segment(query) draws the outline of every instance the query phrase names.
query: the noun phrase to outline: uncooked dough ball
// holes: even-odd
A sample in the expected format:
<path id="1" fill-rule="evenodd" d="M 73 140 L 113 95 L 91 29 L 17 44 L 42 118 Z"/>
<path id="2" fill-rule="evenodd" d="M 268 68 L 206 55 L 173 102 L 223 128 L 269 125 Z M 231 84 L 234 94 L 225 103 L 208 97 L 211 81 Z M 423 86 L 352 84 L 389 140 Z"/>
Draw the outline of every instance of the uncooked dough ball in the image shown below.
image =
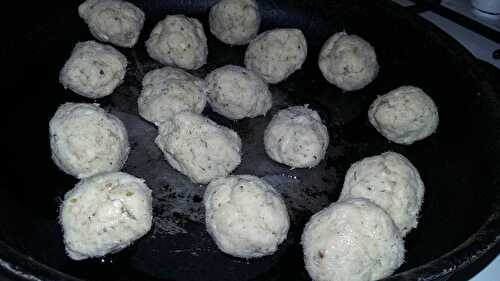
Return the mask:
<path id="1" fill-rule="evenodd" d="M 163 68 L 154 70 L 146 74 L 142 82 L 143 86 L 141 93 L 138 100 L 138 110 L 140 115 L 145 119 L 157 125 L 170 118 L 174 115 L 182 111 L 191 111 L 197 113 L 202 113 L 207 101 L 205 82 L 201 79 L 193 76 L 182 70 L 173 68 L 168 66 Z"/>
<path id="2" fill-rule="evenodd" d="M 417 141 L 425 138 L 434 133 L 437 128 L 439 121 L 439 117 L 437 108 L 433 100 L 424 92 L 419 88 L 411 86 L 402 86 L 382 96 L 379 96 L 371 105 L 369 109 L 368 115 L 370 123 L 384 136 L 388 139 L 399 144 L 409 145 Z"/>
<path id="3" fill-rule="evenodd" d="M 74 176 L 78 178 L 85 178 L 100 173 L 118 171 L 122 168 L 128 156 L 129 150 L 129 145 L 127 132 L 125 127 L 119 119 L 103 110 L 97 104 L 75 103 L 65 103 L 59 107 L 49 124 L 50 142 L 52 153 L 52 158 L 56 165 L 66 173 Z"/>
<path id="4" fill-rule="evenodd" d="M 306 269 L 313 280 L 318 281 L 367 281 L 378 280 L 390 275 L 403 263 L 404 253 L 404 245 L 398 229 L 388 214 L 381 208 L 367 200 L 358 198 L 335 203 L 315 214 L 306 225 L 302 237 L 302 242 Z"/>
<path id="5" fill-rule="evenodd" d="M 205 184 L 218 177 L 223 177 L 228 175 L 241 163 L 241 141 L 239 136 L 234 131 L 222 126 L 218 125 L 209 119 L 197 114 L 187 111 L 175 115 L 170 119 L 160 125 L 159 130 L 159 134 L 155 141 L 172 167 L 189 177 L 192 182 Z"/>
<path id="6" fill-rule="evenodd" d="M 409 231 L 417 226 L 418 215 L 422 204 L 425 190 L 424 185 L 417 170 L 408 159 L 400 154 L 393 152 L 387 152 L 380 155 L 366 158 L 353 164 L 347 172 L 344 183 L 341 195 L 339 200 L 345 200 L 351 198 L 365 198 L 375 203 L 381 207 L 390 215 L 401 232 L 404 237 Z"/>
<path id="7" fill-rule="evenodd" d="M 346 91 L 352 91 L 361 89 L 374 80 L 378 73 L 379 68 L 375 51 L 373 47 L 366 41 L 360 37 L 355 35 L 349 35 L 344 32 L 339 32 L 330 37 L 323 46 L 320 52 L 319 59 L 319 67 L 324 76 L 329 82 Z"/>
<path id="8" fill-rule="evenodd" d="M 144 12 L 131 3 L 119 0 L 87 0 L 79 6 L 78 11 L 80 16 L 87 23 L 92 34 L 98 39 L 105 42 L 109 42 L 118 46 L 125 47 L 131 47 L 135 45 L 139 37 L 145 18 Z"/>
<path id="9" fill-rule="evenodd" d="M 214 111 L 230 119 L 236 120 L 248 117 L 255 117 L 261 115 L 265 115 L 272 105 L 272 98 L 267 84 L 261 78 L 251 71 L 239 66 L 227 65 L 211 72 L 206 78 L 208 86 L 208 99 L 211 106 Z"/>
<path id="10" fill-rule="evenodd" d="M 150 230 L 152 223 L 152 202 L 151 191 L 146 185 L 143 180 L 122 172 L 100 174 L 80 181 L 73 189 L 66 193 L 60 212 L 60 221 L 63 229 L 66 251 L 70 258 L 77 260 L 102 256 L 120 251 L 145 234 Z"/>
<path id="11" fill-rule="evenodd" d="M 204 195 L 205 215 L 207 230 L 216 243 L 220 250 L 230 255 L 242 258 L 255 258 L 273 254 L 277 248 L 286 238 L 289 227 L 289 219 L 284 201 L 279 193 L 270 185 L 257 177 L 249 175 L 239 175 L 214 180 L 208 186 Z"/>
<path id="12" fill-rule="evenodd" d="M 302 31 L 295 29 L 275 29 L 269 31 L 263 32 L 250 42 L 245 54 L 245 66 L 259 75 L 267 82 L 272 84 L 280 82 L 284 80 L 301 67 L 307 56 L 307 43 Z"/>
<path id="13" fill-rule="evenodd" d="M 329 142 L 329 137 L 327 129 L 317 112 L 304 106 L 293 106 L 278 112 L 273 118 L 266 129 L 264 135 L 264 143 L 266 152 L 271 159 L 280 163 L 285 164 L 293 168 L 310 168 L 315 166 L 324 158 Z"/>
<path id="14" fill-rule="evenodd" d="M 155 26 L 149 38 L 146 42 L 147 53 L 154 59 L 163 64 L 175 66 L 186 69 L 197 69 L 206 63 L 208 52 L 207 41 L 201 23 L 196 19 L 186 17 L 182 15 L 169 15 Z"/>
<path id="15" fill-rule="evenodd" d="M 64 88 L 68 88 L 80 95 L 90 98 L 97 99 L 109 95 L 114 91 L 116 87 L 122 83 L 126 72 L 127 60 L 125 56 L 111 46 L 91 41 L 77 43 L 72 52 L 70 57 L 60 72 L 60 81 Z"/>
<path id="16" fill-rule="evenodd" d="M 209 23 L 211 33 L 224 43 L 232 45 L 242 45 L 246 44 L 257 35 L 261 20 L 258 5 L 254 0 L 221 0 L 212 7 L 209 14 Z"/>

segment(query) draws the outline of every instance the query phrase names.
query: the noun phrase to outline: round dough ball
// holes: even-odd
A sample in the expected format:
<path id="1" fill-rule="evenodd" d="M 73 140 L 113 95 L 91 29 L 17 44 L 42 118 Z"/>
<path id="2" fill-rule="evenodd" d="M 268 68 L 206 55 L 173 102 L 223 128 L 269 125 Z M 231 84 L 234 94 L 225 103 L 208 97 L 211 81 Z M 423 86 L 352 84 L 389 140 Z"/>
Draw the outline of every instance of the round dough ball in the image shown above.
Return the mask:
<path id="1" fill-rule="evenodd" d="M 241 141 L 239 136 L 234 131 L 219 125 L 209 119 L 197 114 L 188 111 L 184 111 L 173 116 L 173 118 L 166 121 L 159 126 L 159 134 L 155 141 L 165 156 L 170 165 L 177 170 L 190 178 L 192 182 L 205 184 L 218 177 L 223 177 L 228 175 L 241 163 Z"/>
<path id="2" fill-rule="evenodd" d="M 254 0 L 221 0 L 212 7 L 209 14 L 209 23 L 211 33 L 221 41 L 227 44 L 234 45 L 245 45 L 257 35 L 260 25 L 261 20 L 258 5 Z"/>
<path id="3" fill-rule="evenodd" d="M 285 204 L 280 194 L 270 185 L 257 177 L 249 175 L 239 175 L 214 180 L 208 186 L 204 196 L 205 214 L 207 231 L 212 237 L 221 251 L 230 255 L 242 258 L 255 258 L 273 254 L 277 248 L 286 238 L 289 227 L 289 218 Z"/>
<path id="4" fill-rule="evenodd" d="M 294 168 L 310 168 L 315 166 L 324 158 L 329 142 L 328 130 L 315 110 L 308 109 L 307 106 L 295 106 L 279 111 L 272 119 L 264 133 L 264 143 L 266 152 L 271 159 Z"/>
<path id="5" fill-rule="evenodd" d="M 165 19 L 159 22 L 154 28 L 149 38 L 146 42 L 147 53 L 154 59 L 162 64 L 175 66 L 186 69 L 198 69 L 206 63 L 208 52 L 207 40 L 200 22 L 196 19 L 186 17 L 182 15 L 168 15 Z"/>
<path id="6" fill-rule="evenodd" d="M 144 12 L 131 3 L 119 0 L 87 0 L 79 6 L 78 11 L 80 16 L 87 24 L 93 36 L 102 41 L 111 43 L 118 46 L 125 47 L 133 47 L 138 40 L 145 18 Z"/>
<path id="7" fill-rule="evenodd" d="M 146 74 L 142 82 L 143 86 L 141 93 L 138 100 L 138 110 L 140 115 L 145 119 L 157 125 L 170 118 L 174 115 L 182 111 L 191 111 L 197 113 L 202 113 L 207 101 L 205 82 L 201 79 L 193 76 L 182 70 L 169 67 L 165 67 L 160 69 L 154 70 Z"/>
<path id="8" fill-rule="evenodd" d="M 267 82 L 272 84 L 280 82 L 284 80 L 301 67 L 305 60 L 307 55 L 307 45 L 306 40 L 301 30 L 297 29 L 275 29 L 269 31 L 263 32 L 250 42 L 245 54 L 245 66 L 259 75 Z"/>
<path id="9" fill-rule="evenodd" d="M 99 173 L 119 171 L 123 166 L 128 156 L 130 150 L 126 128 L 118 118 L 106 112 L 96 104 L 76 103 L 65 103 L 59 107 L 49 124 L 50 142 L 52 153 L 52 158 L 55 164 L 63 171 L 78 178 L 85 178 Z"/>
<path id="10" fill-rule="evenodd" d="M 380 155 L 365 158 L 353 164 L 347 172 L 341 194 L 339 200 L 344 200 L 352 198 L 365 198 L 375 203 L 381 207 L 390 215 L 401 232 L 404 237 L 409 231 L 417 226 L 418 215 L 423 201 L 425 187 L 416 168 L 412 165 L 410 161 L 402 155 L 394 152 L 387 152 Z"/>
<path id="11" fill-rule="evenodd" d="M 313 280 L 318 281 L 367 281 L 378 280 L 390 275 L 403 263 L 404 253 L 404 243 L 399 231 L 388 214 L 378 206 L 365 199 L 358 198 L 335 203 L 315 214 L 306 225 L 302 237 L 302 242 L 306 269 Z"/>
<path id="12" fill-rule="evenodd" d="M 434 133 L 437 128 L 439 121 L 439 117 L 437 108 L 433 100 L 424 92 L 419 88 L 411 86 L 402 86 L 382 96 L 379 96 L 371 105 L 369 109 L 368 115 L 370 123 L 386 138 L 398 144 L 409 145 L 417 141 L 425 138 Z"/>
<path id="13" fill-rule="evenodd" d="M 64 242 L 68 256 L 75 260 L 80 260 L 95 257 L 99 257 L 120 251 L 145 234 L 150 230 L 152 223 L 152 202 L 151 191 L 146 185 L 143 180 L 122 172 L 100 174 L 80 181 L 73 189 L 66 193 L 60 211 L 60 221 L 62 225 L 64 236 Z"/>
<path id="14" fill-rule="evenodd" d="M 127 60 L 125 56 L 111 46 L 91 41 L 77 43 L 72 52 L 70 57 L 60 72 L 59 79 L 64 88 L 69 88 L 74 92 L 85 97 L 96 99 L 109 95 L 114 91 L 116 87 L 122 83 L 125 75 L 127 64 Z"/>
<path id="15" fill-rule="evenodd" d="M 346 91 L 355 91 L 363 88 L 375 79 L 378 73 L 379 68 L 375 51 L 373 47 L 366 41 L 360 37 L 355 35 L 349 35 L 344 32 L 339 32 L 330 37 L 323 46 L 320 52 L 319 59 L 319 67 L 325 78 L 329 82 Z"/>
<path id="16" fill-rule="evenodd" d="M 265 115 L 272 105 L 272 97 L 267 84 L 261 78 L 251 71 L 239 66 L 229 65 L 218 68 L 213 71 L 205 78 L 208 86 L 208 100 L 213 110 L 218 113 L 230 119 L 236 120 L 248 117 L 255 117 L 261 115 Z"/>

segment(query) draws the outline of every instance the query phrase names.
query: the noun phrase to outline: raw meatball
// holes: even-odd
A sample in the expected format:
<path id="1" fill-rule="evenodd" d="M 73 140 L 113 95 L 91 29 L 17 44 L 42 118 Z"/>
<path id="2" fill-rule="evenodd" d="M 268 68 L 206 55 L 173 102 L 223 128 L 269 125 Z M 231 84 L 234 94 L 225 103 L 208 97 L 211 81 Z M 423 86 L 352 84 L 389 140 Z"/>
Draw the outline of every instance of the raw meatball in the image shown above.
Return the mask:
<path id="1" fill-rule="evenodd" d="M 265 115 L 272 105 L 272 97 L 267 85 L 261 78 L 251 71 L 241 67 L 232 65 L 227 65 L 211 72 L 206 78 L 208 86 L 208 100 L 213 110 L 218 113 L 230 119 L 236 120 L 248 117 L 255 117 L 261 115 Z"/>
<path id="2" fill-rule="evenodd" d="M 273 118 L 266 129 L 264 135 L 264 141 L 265 149 L 269 157 L 277 162 L 285 164 L 293 168 L 310 168 L 315 166 L 324 158 L 329 142 L 329 135 L 326 127 L 317 113 L 305 106 L 295 106 L 279 111 Z"/>
<path id="3" fill-rule="evenodd" d="M 154 70 L 146 74 L 142 82 L 143 88 L 138 100 L 138 106 L 139 114 L 145 119 L 157 125 L 170 118 L 175 114 L 186 110 L 198 113 L 202 112 L 207 102 L 205 81 L 193 76 L 182 70 L 169 67 L 165 67 L 160 69 Z"/>
<path id="4" fill-rule="evenodd" d="M 399 232 L 389 215 L 381 208 L 365 199 L 352 199 L 334 203 L 313 216 L 306 225 L 302 237 L 302 242 L 306 269 L 314 281 L 367 281 L 378 280 L 390 275 L 403 263 L 404 253 L 404 244 Z"/>
<path id="5" fill-rule="evenodd" d="M 80 181 L 73 189 L 66 193 L 60 212 L 60 222 L 63 228 L 66 251 L 70 258 L 77 260 L 102 256 L 120 251 L 145 234 L 150 230 L 152 223 L 152 202 L 151 191 L 146 185 L 143 180 L 122 172 L 100 174 Z"/>
<path id="6" fill-rule="evenodd" d="M 208 52 L 207 41 L 201 23 L 196 19 L 186 17 L 182 15 L 170 15 L 156 25 L 146 43 L 147 52 L 152 58 L 163 64 L 175 66 L 186 69 L 197 69 L 206 63 Z"/>
<path id="7" fill-rule="evenodd" d="M 207 231 L 213 238 L 220 250 L 230 255 L 242 258 L 255 258 L 273 254 L 277 248 L 286 238 L 289 227 L 289 219 L 284 201 L 279 193 L 270 185 L 257 177 L 249 175 L 241 175 L 216 179 L 209 184 L 204 195 L 205 214 Z"/>
<path id="8" fill-rule="evenodd" d="M 302 31 L 295 29 L 274 29 L 260 34 L 250 42 L 245 54 L 245 66 L 259 75 L 267 82 L 272 84 L 280 82 L 284 80 L 301 67 L 306 58 L 307 52 L 307 43 Z"/>
<path id="9" fill-rule="evenodd" d="M 65 103 L 59 107 L 49 124 L 50 140 L 50 144 L 52 151 L 52 159 L 58 167 L 66 173 L 74 176 L 78 178 L 85 178 L 100 173 L 118 171 L 122 168 L 127 158 L 130 149 L 129 145 L 127 132 L 123 124 L 119 119 L 112 115 L 107 113 L 96 104 L 74 103 Z"/>
<path id="10" fill-rule="evenodd" d="M 339 32 L 330 37 L 323 46 L 320 52 L 319 59 L 319 67 L 324 76 L 329 82 L 346 91 L 352 91 L 361 89 L 374 80 L 378 73 L 379 68 L 375 51 L 373 47 L 366 41 L 360 37 L 355 35 L 349 35 L 344 32 Z"/>
<path id="11" fill-rule="evenodd" d="M 257 35 L 261 20 L 258 5 L 254 0 L 221 0 L 211 8 L 209 15 L 209 23 L 211 33 L 224 43 L 232 45 L 242 45 L 246 44 Z"/>
<path id="12" fill-rule="evenodd" d="M 189 177 L 192 182 L 205 184 L 218 177 L 223 177 L 228 175 L 241 163 L 241 141 L 239 136 L 233 131 L 225 127 L 218 125 L 212 121 L 200 115 L 187 111 L 175 115 L 170 119 L 160 125 L 159 130 L 159 134 L 155 141 L 172 167 Z"/>
<path id="13" fill-rule="evenodd" d="M 409 231 L 417 226 L 418 215 L 423 201 L 424 191 L 424 185 L 417 170 L 408 159 L 400 154 L 393 152 L 387 152 L 380 155 L 366 158 L 353 164 L 347 172 L 342 191 L 339 200 L 345 200 L 351 198 L 365 198 L 375 203 L 381 207 L 390 215 L 401 232 L 403 237 Z"/>
<path id="14" fill-rule="evenodd" d="M 371 105 L 369 109 L 368 115 L 370 123 L 384 136 L 388 139 L 399 144 L 409 145 L 417 141 L 425 138 L 435 132 L 439 122 L 438 110 L 435 104 L 431 98 L 419 88 L 411 86 L 402 86 L 382 96 L 379 96 Z"/>
<path id="15" fill-rule="evenodd" d="M 71 56 L 65 64 L 60 73 L 60 81 L 64 88 L 68 88 L 80 95 L 90 98 L 97 99 L 109 95 L 114 91 L 116 87 L 122 83 L 125 75 L 127 64 L 127 60 L 125 56 L 111 46 L 91 41 L 77 43 L 72 52 Z"/>
<path id="16" fill-rule="evenodd" d="M 129 2 L 118 0 L 87 0 L 79 6 L 78 12 L 80 16 L 87 23 L 92 34 L 98 39 L 105 42 L 109 42 L 118 46 L 125 47 L 131 47 L 135 45 L 139 37 L 145 18 L 144 13 L 137 7 Z"/>

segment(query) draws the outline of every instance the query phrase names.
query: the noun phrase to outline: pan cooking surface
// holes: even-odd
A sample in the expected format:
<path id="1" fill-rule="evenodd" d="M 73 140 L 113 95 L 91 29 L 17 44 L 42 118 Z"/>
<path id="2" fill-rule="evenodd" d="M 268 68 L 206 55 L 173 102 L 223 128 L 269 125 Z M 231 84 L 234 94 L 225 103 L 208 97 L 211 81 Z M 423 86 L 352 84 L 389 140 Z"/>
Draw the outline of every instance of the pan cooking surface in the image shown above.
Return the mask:
<path id="1" fill-rule="evenodd" d="M 308 41 L 309 53 L 304 67 L 284 82 L 270 87 L 273 95 L 273 107 L 266 116 L 233 122 L 205 108 L 204 114 L 216 122 L 237 131 L 243 142 L 242 163 L 233 174 L 252 174 L 264 178 L 283 194 L 291 217 L 291 227 L 287 239 L 273 256 L 250 260 L 234 258 L 219 251 L 205 229 L 202 198 L 205 187 L 193 183 L 170 167 L 153 141 L 157 133 L 155 127 L 138 116 L 137 101 L 144 73 L 162 66 L 147 56 L 143 43 L 154 25 L 167 14 L 182 13 L 202 20 L 209 43 L 208 64 L 191 73 L 202 78 L 213 69 L 228 64 L 242 65 L 245 47 L 231 47 L 218 41 L 209 33 L 207 20 L 209 8 L 213 1 L 133 1 L 146 12 L 147 20 L 139 42 L 133 49 L 119 49 L 128 57 L 129 65 L 125 81 L 111 96 L 95 101 L 122 120 L 127 127 L 132 150 L 123 171 L 145 179 L 153 191 L 154 225 L 147 235 L 122 252 L 102 258 L 75 262 L 65 256 L 61 230 L 57 220 L 58 209 L 65 192 L 72 188 L 77 181 L 58 170 L 51 161 L 48 139 L 48 121 L 62 102 L 95 102 L 65 90 L 58 82 L 58 73 L 76 42 L 92 39 L 87 27 L 77 14 L 77 1 L 38 8 L 49 14 L 40 17 L 37 25 L 20 38 L 25 45 L 17 45 L 17 52 L 25 56 L 23 60 L 17 60 L 13 77 L 7 88 L 6 129 L 10 134 L 3 140 L 9 162 L 7 187 L 0 190 L 4 211 L 0 212 L 0 239 L 17 250 L 44 264 L 77 278 L 93 280 L 309 280 L 303 267 L 300 237 L 304 225 L 310 216 L 338 198 L 346 171 L 354 161 L 390 150 L 403 154 L 418 168 L 426 186 L 425 199 L 418 228 L 406 237 L 406 261 L 397 272 L 402 272 L 424 264 L 452 250 L 476 232 L 489 215 L 494 201 L 493 175 L 495 165 L 490 159 L 497 155 L 498 143 L 493 136 L 498 132 L 496 98 L 479 90 L 482 86 L 466 67 L 469 58 L 457 56 L 449 42 L 424 31 L 397 13 L 399 8 L 359 1 L 336 1 L 330 4 L 313 1 L 260 1 L 263 19 L 261 31 L 279 27 L 296 27 L 302 29 Z M 265 153 L 262 140 L 265 127 L 276 112 L 289 106 L 306 104 L 318 111 L 328 128 L 331 140 L 325 160 L 313 169 L 290 169 L 269 159 Z M 441 121 L 437 133 L 408 147 L 387 142 L 367 121 L 367 108 L 375 97 L 406 84 L 422 87 L 435 101 L 439 108 Z M 344 94 L 324 79 L 317 66 L 317 55 L 322 44 L 332 33 L 344 30 L 361 36 L 375 46 L 381 68 L 378 78 L 363 90 Z"/>

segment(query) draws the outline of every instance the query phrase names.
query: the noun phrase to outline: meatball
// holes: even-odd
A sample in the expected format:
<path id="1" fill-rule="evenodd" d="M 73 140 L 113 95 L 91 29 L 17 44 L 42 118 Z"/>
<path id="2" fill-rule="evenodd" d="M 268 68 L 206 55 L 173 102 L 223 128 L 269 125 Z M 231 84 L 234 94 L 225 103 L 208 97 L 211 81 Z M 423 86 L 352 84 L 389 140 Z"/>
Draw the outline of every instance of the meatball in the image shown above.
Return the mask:
<path id="1" fill-rule="evenodd" d="M 125 248 L 148 232 L 152 224 L 152 202 L 151 191 L 146 185 L 143 180 L 122 172 L 101 174 L 81 180 L 73 189 L 66 193 L 60 211 L 60 222 L 63 229 L 66 252 L 71 259 L 78 260 L 95 257 L 100 257 L 110 253 L 115 253 Z"/>
<path id="2" fill-rule="evenodd" d="M 316 281 L 367 281 L 378 280 L 390 275 L 402 264 L 405 252 L 403 241 L 397 228 L 388 214 L 382 209 L 368 200 L 359 198 L 334 203 L 314 215 L 306 225 L 302 237 L 305 267 L 312 279 Z"/>
<path id="3" fill-rule="evenodd" d="M 146 74 L 143 80 L 143 87 L 138 100 L 138 110 L 140 115 L 145 119 L 157 125 L 170 118 L 175 114 L 186 110 L 198 113 L 202 112 L 207 102 L 205 82 L 201 79 L 193 76 L 184 71 L 170 67 L 165 67 L 160 69 L 154 70 Z"/>
<path id="4" fill-rule="evenodd" d="M 242 45 L 246 44 L 256 36 L 258 32 L 261 20 L 258 5 L 254 0 L 221 0 L 212 7 L 209 14 L 209 23 L 211 33 L 221 41 L 227 44 L 234 45 Z"/>
<path id="5" fill-rule="evenodd" d="M 198 69 L 206 63 L 208 53 L 207 40 L 200 22 L 196 19 L 186 17 L 182 15 L 168 15 L 165 19 L 159 22 L 154 28 L 149 38 L 146 42 L 147 53 L 154 59 L 162 64 L 180 67 L 186 69 Z"/>
<path id="6" fill-rule="evenodd" d="M 307 43 L 302 31 L 295 29 L 276 29 L 264 32 L 250 42 L 245 54 L 245 66 L 256 73 L 263 78 L 266 82 L 274 84 L 282 81 L 289 77 L 292 73 L 301 68 L 306 58 L 307 52 Z"/>
<path id="7" fill-rule="evenodd" d="M 74 92 L 85 97 L 96 99 L 109 95 L 114 91 L 116 87 L 122 83 L 126 72 L 127 60 L 125 56 L 111 46 L 91 41 L 77 43 L 72 52 L 70 57 L 60 72 L 59 79 L 64 88 L 69 88 Z"/>
<path id="8" fill-rule="evenodd" d="M 398 144 L 409 145 L 430 136 L 437 128 L 439 121 L 438 110 L 433 100 L 424 91 L 419 88 L 411 86 L 402 86 L 384 95 L 378 97 L 371 105 L 369 109 L 368 115 L 370 123 L 386 138 Z"/>
<path id="9" fill-rule="evenodd" d="M 289 218 L 285 204 L 280 194 L 270 185 L 257 177 L 249 175 L 239 175 L 214 180 L 207 187 L 204 198 L 206 224 L 207 230 L 214 240 L 221 251 L 233 256 L 243 258 L 255 258 L 273 254 L 277 248 L 286 238 L 289 227 Z"/>
<path id="10" fill-rule="evenodd" d="M 353 164 L 347 172 L 339 201 L 351 198 L 365 198 L 375 203 L 384 209 L 392 218 L 404 237 L 411 229 L 416 228 L 418 216 L 423 200 L 425 188 L 418 171 L 409 160 L 400 154 L 393 152 L 387 152 L 376 156 L 365 158 Z"/>
<path id="11" fill-rule="evenodd" d="M 275 161 L 289 166 L 293 168 L 310 168 L 315 166 L 324 158 L 329 142 L 329 135 L 326 127 L 317 113 L 306 106 L 294 106 L 280 111 L 274 116 L 264 132 L 264 143 L 266 152 L 269 157 Z"/>
<path id="12" fill-rule="evenodd" d="M 80 17 L 84 19 L 94 37 L 104 42 L 108 42 L 121 47 L 133 47 L 138 40 L 145 18 L 144 12 L 134 5 L 128 2 L 119 0 L 87 0 L 79 6 L 78 10 Z"/>
<path id="13" fill-rule="evenodd" d="M 319 67 L 325 78 L 329 82 L 346 91 L 355 91 L 363 88 L 375 79 L 378 73 L 379 68 L 375 51 L 373 47 L 366 41 L 360 37 L 355 35 L 349 35 L 344 32 L 339 32 L 330 37 L 323 46 L 320 52 L 319 59 Z"/>
<path id="14" fill-rule="evenodd" d="M 213 110 L 218 113 L 230 119 L 236 120 L 248 117 L 255 117 L 261 115 L 265 115 L 272 105 L 272 98 L 267 84 L 261 78 L 251 71 L 241 67 L 232 65 L 229 65 L 219 68 L 213 71 L 205 78 L 208 86 L 208 100 Z"/>
<path id="15" fill-rule="evenodd" d="M 59 107 L 49 123 L 50 143 L 52 154 L 52 159 L 57 166 L 66 173 L 79 178 L 85 178 L 99 173 L 119 171 L 122 167 L 127 159 L 130 148 L 126 129 L 122 122 L 116 117 L 106 112 L 96 104 L 76 103 L 65 103 Z"/>
<path id="16" fill-rule="evenodd" d="M 184 111 L 175 115 L 170 119 L 160 125 L 159 130 L 159 134 L 155 141 L 172 167 L 189 177 L 192 182 L 205 184 L 218 177 L 223 177 L 228 175 L 241 163 L 241 141 L 239 136 L 233 131 L 225 127 L 218 125 L 209 119 L 197 114 L 188 111 Z"/>

